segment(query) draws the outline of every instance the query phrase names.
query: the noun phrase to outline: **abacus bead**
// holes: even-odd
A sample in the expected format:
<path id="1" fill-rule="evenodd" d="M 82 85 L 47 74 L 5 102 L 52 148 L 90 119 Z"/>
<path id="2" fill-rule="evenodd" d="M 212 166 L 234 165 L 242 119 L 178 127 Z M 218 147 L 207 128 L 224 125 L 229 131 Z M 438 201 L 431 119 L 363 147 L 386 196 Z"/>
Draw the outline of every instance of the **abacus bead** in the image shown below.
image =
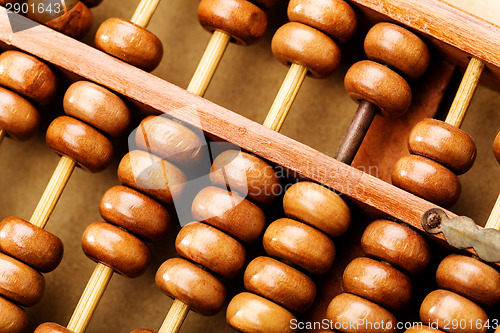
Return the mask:
<path id="1" fill-rule="evenodd" d="M 337 40 L 341 42 L 345 42 L 353 36 L 356 30 L 357 24 L 357 17 L 353 9 L 347 3 L 342 0 L 291 0 L 289 3 L 287 13 L 290 21 L 299 22 L 317 29 Z"/>
<path id="2" fill-rule="evenodd" d="M 199 165 L 203 156 L 205 140 L 191 130 L 175 121 L 161 116 L 150 116 L 142 120 L 136 132 L 135 137 L 136 143 L 139 148 L 166 159 L 175 164 L 185 167 L 195 166 Z"/>
<path id="3" fill-rule="evenodd" d="M 246 252 L 244 248 L 238 241 L 215 228 L 203 223 L 197 222 L 193 222 L 184 226 L 179 232 L 175 242 L 176 249 L 180 256 L 195 262 L 221 276 L 228 278 L 234 277 L 244 267 L 246 256 Z"/>
<path id="4" fill-rule="evenodd" d="M 220 187 L 227 188 L 232 191 L 236 191 L 261 204 L 268 204 L 272 202 L 276 196 L 281 194 L 282 187 L 274 169 L 267 163 L 255 156 L 244 152 L 233 150 L 228 150 L 218 155 L 212 165 L 210 177 L 212 184 Z"/>
<path id="5" fill-rule="evenodd" d="M 157 271 L 155 280 L 158 287 L 166 294 L 175 299 L 177 299 L 186 304 L 192 309 L 201 314 L 207 316 L 213 315 L 220 311 L 225 302 L 226 292 L 224 285 L 216 278 L 211 274 L 194 264 L 186 260 L 179 258 L 172 258 L 163 263 Z"/>
<path id="6" fill-rule="evenodd" d="M 130 111 L 126 104 L 116 95 L 110 91 L 94 83 L 87 81 L 79 81 L 72 84 L 65 93 L 63 103 L 65 113 L 71 116 L 79 119 L 93 126 L 109 136 L 114 137 L 120 136 L 128 128 L 130 121 Z"/>
<path id="7" fill-rule="evenodd" d="M 417 325 L 407 330 L 403 333 L 439 333 L 439 332 L 443 333 L 443 331 L 437 329 L 431 328 L 425 325 Z"/>
<path id="8" fill-rule="evenodd" d="M 452 170 L 456 174 L 460 175 L 468 171 L 472 166 L 475 160 L 477 150 L 474 141 L 468 134 L 457 127 L 435 119 L 425 119 L 416 124 L 410 133 L 408 146 L 410 153 L 426 157 L 442 164 Z"/>
<path id="9" fill-rule="evenodd" d="M 363 60 L 352 65 L 346 74 L 344 82 L 345 88 L 350 97 L 357 101 L 365 100 L 379 107 L 384 115 L 396 117 L 403 115 L 410 107 L 412 96 L 410 85 L 400 75 L 388 68 L 375 62 L 367 60 Z"/>
<path id="10" fill-rule="evenodd" d="M 291 321 L 296 319 L 294 315 L 284 308 L 266 299 L 252 293 L 244 292 L 235 296 L 229 304 L 226 313 L 226 320 L 230 326 L 239 331 L 249 333 L 278 333 L 297 332 L 290 325 Z"/>
<path id="11" fill-rule="evenodd" d="M 82 237 L 82 248 L 85 254 L 91 259 L 106 265 L 110 267 L 114 270 L 130 278 L 139 277 L 145 270 L 149 262 L 151 254 L 149 248 L 139 239 L 120 228 L 104 222 L 95 222 L 87 227 Z"/>
<path id="12" fill-rule="evenodd" d="M 265 216 L 262 210 L 254 204 L 233 192 L 230 192 L 220 188 L 210 186 L 205 188 L 199 192 L 193 201 L 192 208 L 192 214 L 194 219 L 205 222 L 225 232 L 246 243 L 251 243 L 256 241 L 261 235 L 265 226 Z"/>
<path id="13" fill-rule="evenodd" d="M 273 37 L 272 42 L 272 51 L 275 57 L 281 62 L 286 65 L 293 63 L 301 65 L 307 68 L 311 76 L 319 78 L 323 78 L 329 75 L 338 67 L 341 57 L 341 53 L 339 47 L 330 37 L 316 29 L 304 24 L 296 22 L 289 22 L 279 28 Z"/>
<path id="14" fill-rule="evenodd" d="M 47 130 L 46 137 L 47 145 L 58 153 L 69 157 L 76 161 L 78 165 L 87 170 L 94 173 L 104 170 L 109 164 L 113 156 L 113 147 L 111 142 L 100 132 L 84 122 L 68 116 L 60 116 L 52 121 Z"/>
<path id="15" fill-rule="evenodd" d="M 95 40 L 96 47 L 105 52 L 146 71 L 151 71 L 157 67 L 163 56 L 163 47 L 161 41 L 152 33 L 146 29 L 126 20 L 115 18 L 110 18 L 102 23 L 97 30 Z"/>
<path id="16" fill-rule="evenodd" d="M 207 30 L 211 32 L 215 30 L 223 31 L 235 39 L 238 44 L 247 45 L 254 43 L 263 36 L 267 28 L 267 16 L 263 10 L 249 1 L 245 0 L 201 0 L 198 9 L 198 19 L 201 25 Z"/>
<path id="17" fill-rule="evenodd" d="M 452 171 L 438 163 L 422 156 L 414 155 L 407 155 L 398 160 L 394 167 L 391 178 L 394 185 L 423 198 L 434 203 L 444 207 L 452 206 L 458 199 L 461 193 L 461 187 L 459 179 Z"/>
<path id="18" fill-rule="evenodd" d="M 118 169 L 118 178 L 122 184 L 131 187 L 167 204 L 173 204 L 173 200 L 181 195 L 185 185 L 186 177 L 184 173 L 177 167 L 169 162 L 147 152 L 137 150 L 133 150 L 125 155 L 120 162 Z"/>
<path id="19" fill-rule="evenodd" d="M 38 128 L 40 121 L 40 115 L 34 106 L 24 98 L 11 91 L 0 87 L 0 128 L 6 131 L 12 137 L 19 140 L 25 140 L 32 136 Z"/>
<path id="20" fill-rule="evenodd" d="M 436 273 L 436 279 L 437 283 L 440 288 L 452 291 L 462 295 L 471 300 L 488 306 L 492 306 L 500 302 L 500 273 L 488 265 L 478 260 L 464 256 L 452 254 L 441 261 Z"/>
<path id="21" fill-rule="evenodd" d="M 74 332 L 58 324 L 54 323 L 44 323 L 40 325 L 35 329 L 34 333 L 74 333 Z"/>
<path id="22" fill-rule="evenodd" d="M 417 36 L 406 29 L 391 23 L 383 22 L 377 24 L 370 29 L 366 36 L 364 44 L 364 49 L 366 54 L 369 59 L 391 66 L 404 74 L 410 78 L 416 78 L 422 75 L 427 68 L 430 62 L 430 53 L 428 48 L 424 42 Z"/>
<path id="23" fill-rule="evenodd" d="M 105 193 L 101 200 L 99 208 L 101 216 L 108 222 L 119 226 L 140 237 L 150 241 L 157 241 L 161 239 L 166 235 L 170 222 L 170 215 L 165 207 L 147 196 L 130 188 L 123 186 L 114 186 Z"/>
<path id="24" fill-rule="evenodd" d="M 341 199 L 338 195 L 326 188 L 318 184 L 304 181 L 292 185 L 286 192 L 283 199 L 283 207 L 286 215 L 291 218 L 304 222 L 324 232 L 332 237 L 337 237 L 346 232 L 349 227 L 351 220 L 351 212 L 345 201 Z"/>
<path id="25" fill-rule="evenodd" d="M 500 163 L 500 132 L 498 133 L 494 141 L 493 147 L 493 151 L 496 158 L 499 163 Z"/>
<path id="26" fill-rule="evenodd" d="M 341 323 L 337 327 L 344 326 L 339 331 L 346 333 L 389 333 L 396 332 L 396 318 L 388 311 L 382 307 L 372 302 L 355 295 L 343 293 L 334 298 L 330 303 L 326 311 L 326 318 L 336 323 Z M 360 325 L 347 325 L 350 323 L 360 323 Z"/>
<path id="27" fill-rule="evenodd" d="M 313 281 L 308 276 L 297 270 L 281 262 L 271 258 L 261 256 L 251 261 L 246 268 L 244 275 L 244 280 L 245 288 L 249 291 L 262 296 L 286 308 L 295 313 L 300 313 L 305 311 L 311 306 L 315 299 L 316 293 L 316 287 Z"/>
<path id="28" fill-rule="evenodd" d="M 20 333 L 25 332 L 26 328 L 28 324 L 28 317 L 26 313 L 23 309 L 0 296 L 0 333 Z"/>
<path id="29" fill-rule="evenodd" d="M 1 295 L 10 300 L 23 306 L 32 306 L 39 302 L 43 295 L 45 284 L 45 280 L 41 274 L 25 264 L 0 252 L 0 273 L 0 295 Z"/>
<path id="30" fill-rule="evenodd" d="M 412 284 L 410 279 L 403 273 L 396 269 L 378 261 L 364 257 L 360 257 L 353 260 L 346 268 L 343 274 L 343 288 L 345 292 L 357 295 L 372 301 L 386 308 L 396 311 L 400 311 L 407 305 L 411 298 L 412 294 Z"/>
<path id="31" fill-rule="evenodd" d="M 420 308 L 420 319 L 424 322 L 428 322 L 437 323 L 439 329 L 445 330 L 451 333 L 483 333 L 487 331 L 487 326 L 482 327 L 488 320 L 487 314 L 477 305 L 471 301 L 459 295 L 449 291 L 439 289 L 432 292 L 424 299 Z M 452 327 L 446 323 L 451 323 L 453 319 L 461 323 L 456 327 Z"/>
<path id="32" fill-rule="evenodd" d="M 430 248 L 423 236 L 408 227 L 386 220 L 377 220 L 368 225 L 362 236 L 361 243 L 364 253 L 369 257 L 373 257 L 377 259 L 383 260 L 395 266 L 403 269 L 415 275 L 421 273 L 427 265 L 430 259 Z"/>
<path id="33" fill-rule="evenodd" d="M 0 54 L 0 85 L 12 90 L 42 105 L 47 104 L 52 100 L 55 95 L 57 88 L 56 78 L 53 72 L 46 64 L 30 55 L 17 51 L 10 50 Z"/>
<path id="34" fill-rule="evenodd" d="M 269 255 L 287 260 L 309 271 L 314 274 L 322 274 L 328 271 L 332 266 L 335 256 L 335 247 L 330 238 L 321 232 L 313 228 L 299 222 L 286 218 L 282 218 L 271 223 L 264 234 L 263 239 L 264 248 Z"/>
<path id="35" fill-rule="evenodd" d="M 7 217 L 0 224 L 0 251 L 13 257 L 19 260 L 41 272 L 46 273 L 53 270 L 58 266 L 62 259 L 63 251 L 63 244 L 59 238 L 47 231 L 21 219 L 14 217 Z"/>
<path id="36" fill-rule="evenodd" d="M 98 5 L 103 1 L 101 0 L 82 0 L 87 6 L 91 8 L 92 7 L 94 7 Z"/>

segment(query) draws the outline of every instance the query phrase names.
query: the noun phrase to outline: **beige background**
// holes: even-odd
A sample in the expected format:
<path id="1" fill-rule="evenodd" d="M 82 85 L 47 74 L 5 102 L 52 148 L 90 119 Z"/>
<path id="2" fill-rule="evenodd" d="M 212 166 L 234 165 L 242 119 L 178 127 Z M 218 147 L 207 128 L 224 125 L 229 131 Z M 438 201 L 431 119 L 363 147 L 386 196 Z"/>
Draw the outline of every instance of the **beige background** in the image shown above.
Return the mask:
<path id="1" fill-rule="evenodd" d="M 32 324 L 31 331 L 41 322 L 52 321 L 66 325 L 95 264 L 85 257 L 80 248 L 80 239 L 84 229 L 89 223 L 100 220 L 98 204 L 103 193 L 110 187 L 118 183 L 115 172 L 119 156 L 109 170 L 93 176 L 77 168 L 46 229 L 61 237 L 65 245 L 65 256 L 61 265 L 55 272 L 46 275 L 46 293 L 41 303 L 28 310 Z M 286 3 L 269 10 L 270 18 L 269 31 L 261 41 L 250 47 L 230 45 L 208 92 L 205 97 L 257 122 L 262 122 L 287 70 L 273 58 L 269 47 L 273 31 L 285 22 Z M 281 133 L 307 144 L 325 153 L 333 155 L 355 110 L 355 105 L 345 94 L 342 81 L 348 66 L 360 55 L 351 53 L 360 46 L 359 40 L 350 43 L 343 54 L 344 63 L 332 77 L 324 80 L 306 79 Z M 174 255 L 173 244 L 176 231 L 174 227 L 170 236 L 164 241 L 151 246 L 153 259 L 149 269 L 142 277 L 132 280 L 117 275 L 113 278 L 87 332 L 128 332 L 136 328 L 158 329 L 171 303 L 154 285 L 154 274 L 161 262 Z M 49 121 L 60 113 L 60 99 L 52 106 L 44 109 L 44 124 L 34 138 L 26 142 L 16 142 L 6 138 L 0 149 L 0 219 L 12 214 L 28 220 L 58 160 L 57 156 L 45 146 L 44 133 Z M 473 169 L 461 178 L 463 189 L 462 197 L 453 210 L 460 214 L 466 214 L 483 225 L 497 196 L 500 182 L 500 169 L 491 152 L 491 144 L 500 127 L 500 93 L 479 87 L 463 127 L 476 141 L 478 148 L 478 159 Z M 161 3 L 149 27 L 163 41 L 165 52 L 162 64 L 154 73 L 162 78 L 185 88 L 210 37 L 199 25 L 196 18 L 197 1 L 169 0 Z M 120 2 L 105 0 L 103 4 L 94 10 L 95 22 L 89 36 L 93 36 L 100 22 L 111 16 L 130 18 L 137 2 L 130 0 Z M 213 318 L 205 318 L 193 313 L 189 316 L 181 332 L 231 332 L 225 323 L 224 311 Z M 474 12 L 495 21 L 500 10 L 498 0 L 462 0 L 451 2 L 456 5 L 473 7 Z M 116 155 L 121 155 L 127 147 L 122 147 Z M 230 292 L 237 292 L 241 286 L 236 286 Z"/>

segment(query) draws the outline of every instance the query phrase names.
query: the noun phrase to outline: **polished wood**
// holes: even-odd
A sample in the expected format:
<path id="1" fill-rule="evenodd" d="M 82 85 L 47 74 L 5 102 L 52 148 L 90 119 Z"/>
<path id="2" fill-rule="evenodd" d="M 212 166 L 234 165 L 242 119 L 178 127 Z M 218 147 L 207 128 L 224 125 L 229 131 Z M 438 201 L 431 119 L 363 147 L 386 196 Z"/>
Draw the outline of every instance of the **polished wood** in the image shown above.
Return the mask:
<path id="1" fill-rule="evenodd" d="M 23 309 L 11 302 L 0 296 L 0 327 L 2 327 L 6 333 L 20 333 L 25 332 L 26 328 L 28 324 L 28 317 L 26 313 Z"/>
<path id="2" fill-rule="evenodd" d="M 62 326 L 55 323 L 44 323 L 40 325 L 35 329 L 34 333 L 74 333 L 74 332 Z"/>
<path id="3" fill-rule="evenodd" d="M 495 138 L 493 146 L 493 151 L 496 158 L 499 162 L 500 164 L 500 131 Z"/>
<path id="4" fill-rule="evenodd" d="M 443 333 L 443 331 L 437 329 L 431 328 L 425 325 L 417 325 L 405 331 L 405 333 L 439 333 L 439 332 Z"/>
<path id="5" fill-rule="evenodd" d="M 38 128 L 40 121 L 40 116 L 36 108 L 28 101 L 14 92 L 0 87 L 0 128 L 5 131 L 8 135 L 18 140 L 26 140 L 34 134 Z"/>

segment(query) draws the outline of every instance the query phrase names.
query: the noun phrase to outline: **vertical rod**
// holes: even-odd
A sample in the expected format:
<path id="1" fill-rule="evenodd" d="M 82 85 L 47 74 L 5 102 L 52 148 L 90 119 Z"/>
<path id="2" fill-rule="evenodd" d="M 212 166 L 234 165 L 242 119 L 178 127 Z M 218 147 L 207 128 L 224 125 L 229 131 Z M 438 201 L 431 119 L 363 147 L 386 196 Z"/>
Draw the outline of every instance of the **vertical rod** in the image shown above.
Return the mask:
<path id="1" fill-rule="evenodd" d="M 161 0 L 142 0 L 139 4 L 134 13 L 130 21 L 144 28 L 146 28 L 150 21 L 160 1 Z"/>
<path id="2" fill-rule="evenodd" d="M 189 307 L 184 303 L 176 299 L 175 299 L 158 333 L 177 333 L 180 329 L 184 321 L 187 316 L 189 311 Z"/>

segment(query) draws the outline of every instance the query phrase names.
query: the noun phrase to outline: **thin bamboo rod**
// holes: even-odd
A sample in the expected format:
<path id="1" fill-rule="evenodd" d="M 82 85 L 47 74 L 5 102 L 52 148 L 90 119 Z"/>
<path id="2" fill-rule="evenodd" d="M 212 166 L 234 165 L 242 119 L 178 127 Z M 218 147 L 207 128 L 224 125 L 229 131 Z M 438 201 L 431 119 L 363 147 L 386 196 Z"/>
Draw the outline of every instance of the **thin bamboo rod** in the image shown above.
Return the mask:
<path id="1" fill-rule="evenodd" d="M 160 1 L 161 0 L 142 0 L 139 4 L 134 13 L 130 21 L 144 28 L 146 28 L 148 25 Z"/>
<path id="2" fill-rule="evenodd" d="M 500 195 L 499 195 L 495 204 L 486 223 L 485 228 L 493 228 L 499 230 L 500 230 Z"/>
<path id="3" fill-rule="evenodd" d="M 189 307 L 184 303 L 176 299 L 173 303 L 158 333 L 178 333 L 183 323 L 189 312 Z"/>

